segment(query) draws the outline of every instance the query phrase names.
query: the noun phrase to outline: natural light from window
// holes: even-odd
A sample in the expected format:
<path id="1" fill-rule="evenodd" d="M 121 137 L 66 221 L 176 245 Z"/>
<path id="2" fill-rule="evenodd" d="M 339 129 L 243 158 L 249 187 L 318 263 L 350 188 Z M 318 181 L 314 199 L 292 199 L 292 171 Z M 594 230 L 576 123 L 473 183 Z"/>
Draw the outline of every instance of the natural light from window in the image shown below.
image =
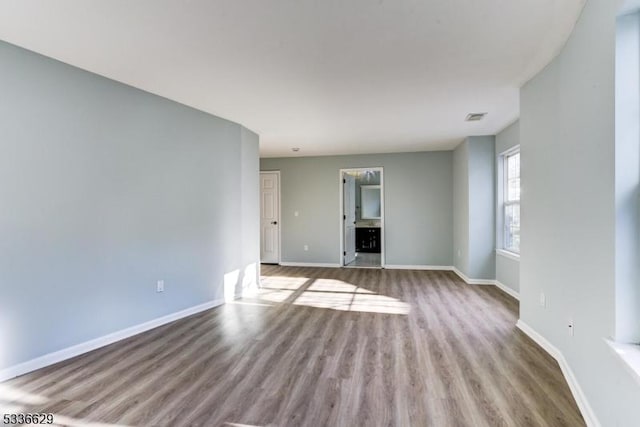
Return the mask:
<path id="1" fill-rule="evenodd" d="M 520 253 L 520 151 L 515 151 L 504 155 L 504 194 L 503 198 L 504 238 L 504 249 L 511 252 Z"/>
<path id="2" fill-rule="evenodd" d="M 52 399 L 47 397 L 32 393 L 4 384 L 0 384 L 0 413 L 5 414 L 20 414 L 37 413 L 48 414 L 48 412 L 36 409 L 50 403 Z M 42 424 L 45 425 L 66 426 L 79 427 L 96 427 L 100 426 L 105 427 L 128 427 L 122 424 L 114 424 L 98 422 L 67 416 L 54 412 L 51 414 L 53 420 L 51 424 Z"/>
<path id="3" fill-rule="evenodd" d="M 264 302 L 277 303 L 289 303 L 294 305 L 345 311 L 407 315 L 410 310 L 410 305 L 395 298 L 378 294 L 368 289 L 340 280 L 319 278 L 311 280 L 304 278 L 283 277 L 275 276 L 262 276 L 262 288 L 259 292 L 259 299 Z"/>

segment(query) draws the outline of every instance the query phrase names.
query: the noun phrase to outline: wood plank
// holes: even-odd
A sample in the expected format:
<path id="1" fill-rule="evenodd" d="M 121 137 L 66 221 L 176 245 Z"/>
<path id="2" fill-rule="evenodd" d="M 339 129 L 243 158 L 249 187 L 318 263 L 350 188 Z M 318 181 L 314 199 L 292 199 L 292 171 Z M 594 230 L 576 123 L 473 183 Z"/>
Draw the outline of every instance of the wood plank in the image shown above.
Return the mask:
<path id="1" fill-rule="evenodd" d="M 53 411 L 62 423 L 76 420 L 135 426 L 300 425 L 309 426 L 332 425 L 402 426 L 415 425 L 452 426 L 581 426 L 585 425 L 556 361 L 515 327 L 519 302 L 493 287 L 468 286 L 452 272 L 266 266 L 262 267 L 263 282 L 269 284 L 256 296 L 218 307 L 7 382 L 2 385 L 44 398 L 42 404 L 0 395 L 0 402 L 30 412 Z"/>

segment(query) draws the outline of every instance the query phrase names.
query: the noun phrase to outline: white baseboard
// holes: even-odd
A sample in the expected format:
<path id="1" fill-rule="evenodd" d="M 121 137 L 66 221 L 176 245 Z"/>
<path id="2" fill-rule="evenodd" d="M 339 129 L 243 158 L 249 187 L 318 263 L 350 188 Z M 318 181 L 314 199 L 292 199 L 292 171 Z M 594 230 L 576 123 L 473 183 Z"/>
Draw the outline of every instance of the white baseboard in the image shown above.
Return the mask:
<path id="1" fill-rule="evenodd" d="M 546 351 L 557 361 L 575 399 L 577 404 L 588 427 L 600 427 L 601 425 L 598 420 L 568 363 L 559 349 L 558 349 L 545 338 L 524 322 L 519 319 L 515 325 Z"/>
<path id="2" fill-rule="evenodd" d="M 497 280 L 489 279 L 476 279 L 470 278 L 463 273 L 455 267 L 449 268 L 454 272 L 468 284 L 475 285 L 493 285 L 502 291 L 506 293 L 519 301 L 519 293 L 511 288 L 505 285 Z"/>
<path id="3" fill-rule="evenodd" d="M 94 339 L 51 353 L 38 357 L 11 367 L 0 370 L 0 382 L 31 372 L 80 355 L 105 346 L 166 324 L 180 319 L 215 307 L 221 305 L 225 302 L 224 299 L 218 299 L 167 315 Z"/>
<path id="4" fill-rule="evenodd" d="M 476 279 L 470 278 L 467 276 L 454 266 L 450 268 L 461 278 L 468 284 L 477 285 L 495 285 L 495 280 L 491 279 Z"/>
<path id="5" fill-rule="evenodd" d="M 383 267 L 386 269 L 414 270 L 431 270 L 446 271 L 450 271 L 454 268 L 451 266 L 425 265 L 390 265 L 388 264 Z"/>
<path id="6" fill-rule="evenodd" d="M 337 268 L 341 268 L 340 264 L 336 263 L 319 263 L 297 262 L 280 262 L 281 267 L 282 266 L 303 267 L 314 267 Z"/>
<path id="7" fill-rule="evenodd" d="M 496 249 L 496 255 L 504 257 L 510 259 L 517 262 L 520 262 L 520 255 L 512 252 L 501 249 Z"/>
<path id="8" fill-rule="evenodd" d="M 520 300 L 519 293 L 513 289 L 495 279 L 494 283 L 499 289 L 511 296 L 517 300 Z"/>

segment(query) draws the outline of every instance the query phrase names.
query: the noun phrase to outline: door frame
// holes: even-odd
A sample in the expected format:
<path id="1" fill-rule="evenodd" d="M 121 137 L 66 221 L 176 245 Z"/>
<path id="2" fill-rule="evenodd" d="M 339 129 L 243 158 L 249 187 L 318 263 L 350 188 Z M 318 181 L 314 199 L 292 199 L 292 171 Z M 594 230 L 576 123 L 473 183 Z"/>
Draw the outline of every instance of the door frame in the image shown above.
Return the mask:
<path id="1" fill-rule="evenodd" d="M 345 265 L 356 260 L 357 253 L 356 251 L 357 247 L 356 243 L 357 239 L 356 233 L 357 227 L 357 206 L 356 202 L 357 196 L 357 176 L 352 175 L 347 173 L 343 173 L 341 178 L 343 191 L 343 213 L 342 211 L 343 224 L 342 228 L 344 238 L 340 240 L 343 242 L 343 265 Z M 346 197 L 348 193 L 344 190 L 348 188 L 350 195 L 349 204 L 353 206 L 354 212 L 347 212 L 346 213 L 344 204 L 347 200 Z M 347 244 L 346 239 L 348 230 L 352 231 L 353 240 L 351 244 Z M 346 259 L 348 255 L 353 255 L 353 259 L 350 258 Z M 351 188 L 347 187 L 347 182 L 349 182 Z M 347 220 L 353 220 L 352 224 Z M 351 213 L 353 213 L 353 217 L 350 217 Z M 350 249 L 352 249 L 353 253 L 350 253 Z"/>
<path id="2" fill-rule="evenodd" d="M 385 209 L 384 176 L 384 167 L 380 166 L 375 167 L 370 167 L 348 168 L 339 169 L 339 177 L 338 181 L 339 185 L 339 224 L 340 242 L 339 263 L 340 267 L 344 267 L 344 225 L 343 221 L 344 209 L 343 173 L 348 172 L 379 171 L 380 173 L 381 214 L 380 222 L 381 246 L 381 268 L 385 268 Z"/>
<path id="3" fill-rule="evenodd" d="M 281 237 L 282 229 L 282 217 L 283 217 L 281 208 L 282 204 L 281 181 L 281 170 L 260 170 L 259 173 L 275 173 L 278 178 L 278 184 L 277 188 L 278 196 L 278 220 L 279 224 L 277 236 L 278 242 L 278 254 L 277 265 L 281 265 L 282 255 L 281 257 L 282 247 L 282 241 Z M 262 223 L 260 226 L 260 237 L 261 252 L 262 250 Z M 262 205 L 262 189 L 260 186 L 260 205 Z M 260 209 L 260 223 L 262 220 L 262 209 Z"/>

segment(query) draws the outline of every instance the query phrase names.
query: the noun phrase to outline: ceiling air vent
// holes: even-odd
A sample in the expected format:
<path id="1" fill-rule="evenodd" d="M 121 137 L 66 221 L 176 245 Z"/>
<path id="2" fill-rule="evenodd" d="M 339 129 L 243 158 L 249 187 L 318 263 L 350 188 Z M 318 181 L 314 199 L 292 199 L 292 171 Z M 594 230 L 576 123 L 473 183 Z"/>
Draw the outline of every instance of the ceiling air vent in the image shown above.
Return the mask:
<path id="1" fill-rule="evenodd" d="M 478 121 L 482 120 L 487 113 L 469 113 L 466 117 L 465 121 Z"/>

